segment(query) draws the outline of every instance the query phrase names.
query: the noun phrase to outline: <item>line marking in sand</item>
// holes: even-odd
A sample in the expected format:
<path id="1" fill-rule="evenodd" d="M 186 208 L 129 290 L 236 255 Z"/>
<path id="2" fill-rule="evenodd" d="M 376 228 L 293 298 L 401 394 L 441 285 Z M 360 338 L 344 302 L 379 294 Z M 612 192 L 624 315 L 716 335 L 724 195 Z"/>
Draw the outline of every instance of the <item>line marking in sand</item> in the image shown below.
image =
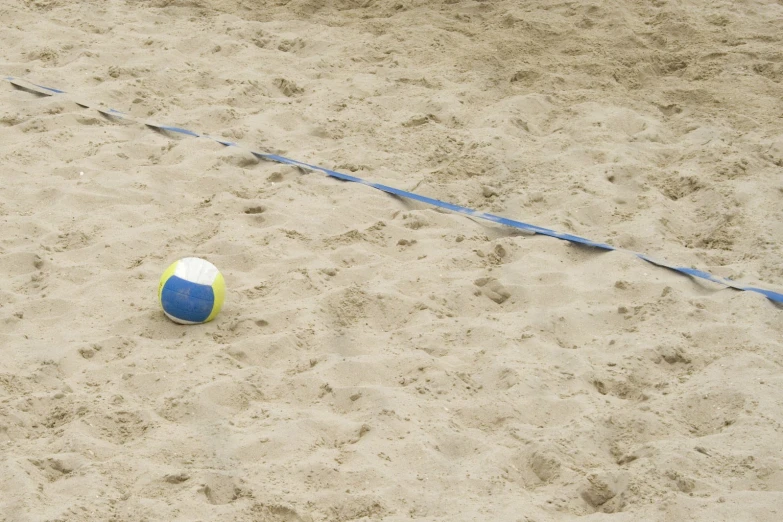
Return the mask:
<path id="1" fill-rule="evenodd" d="M 357 183 L 400 197 L 416 201 L 464 215 L 485 220 L 532 233 L 547 236 L 601 250 L 625 252 L 654 265 L 671 270 L 690 277 L 706 280 L 735 290 L 755 292 L 763 295 L 773 302 L 783 304 L 783 293 L 757 287 L 745 286 L 731 280 L 717 277 L 705 271 L 671 264 L 652 258 L 646 255 L 574 235 L 561 233 L 549 229 L 472 209 L 370 181 L 274 154 L 257 152 L 234 143 L 179 127 L 139 121 L 129 117 L 125 113 L 109 108 L 102 108 L 97 105 L 73 101 L 81 107 L 91 109 L 113 118 L 118 118 L 141 124 L 157 130 L 190 136 L 210 139 L 228 147 L 236 147 L 249 152 L 259 159 L 293 166 L 311 171 L 317 171 L 339 180 Z M 16 87 L 31 92 L 47 96 L 68 94 L 59 89 L 39 85 L 24 79 L 7 76 L 3 78 Z"/>

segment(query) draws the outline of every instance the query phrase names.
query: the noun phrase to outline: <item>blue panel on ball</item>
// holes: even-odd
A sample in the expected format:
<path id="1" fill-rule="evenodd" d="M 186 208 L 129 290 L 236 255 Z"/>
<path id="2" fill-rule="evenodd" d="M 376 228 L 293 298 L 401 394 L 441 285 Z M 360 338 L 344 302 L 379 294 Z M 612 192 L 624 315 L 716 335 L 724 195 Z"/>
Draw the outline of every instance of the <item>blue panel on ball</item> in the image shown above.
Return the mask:
<path id="1" fill-rule="evenodd" d="M 165 311 L 170 315 L 182 320 L 196 323 L 205 321 L 211 313 L 214 305 L 214 293 L 211 285 L 202 285 L 187 281 L 176 276 L 172 276 L 165 282 L 161 296 L 161 303 Z"/>

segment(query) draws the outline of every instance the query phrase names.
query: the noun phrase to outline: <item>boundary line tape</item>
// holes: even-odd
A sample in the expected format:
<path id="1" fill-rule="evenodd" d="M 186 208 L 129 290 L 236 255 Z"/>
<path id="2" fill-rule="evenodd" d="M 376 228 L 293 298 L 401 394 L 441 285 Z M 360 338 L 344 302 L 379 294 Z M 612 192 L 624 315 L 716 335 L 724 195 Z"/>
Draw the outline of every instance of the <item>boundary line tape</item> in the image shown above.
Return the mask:
<path id="1" fill-rule="evenodd" d="M 315 171 L 340 180 L 357 183 L 397 196 L 472 217 L 481 219 L 514 228 L 606 251 L 620 251 L 629 253 L 636 257 L 654 265 L 674 271 L 690 277 L 706 280 L 735 290 L 755 292 L 763 295 L 775 303 L 783 304 L 783 293 L 757 287 L 742 285 L 729 279 L 720 278 L 702 270 L 670 264 L 666 262 L 654 259 L 644 254 L 612 246 L 608 244 L 569 234 L 561 233 L 545 228 L 496 215 L 479 211 L 363 179 L 275 154 L 257 152 L 234 143 L 179 127 L 138 121 L 117 110 L 79 102 L 74 100 L 80 107 L 95 110 L 104 115 L 142 124 L 153 129 L 194 137 L 200 137 L 210 139 L 228 147 L 235 147 L 248 151 L 257 159 L 295 166 L 309 171 Z M 16 88 L 46 96 L 68 94 L 63 90 L 36 84 L 27 80 L 5 75 L 4 80 L 9 82 Z"/>

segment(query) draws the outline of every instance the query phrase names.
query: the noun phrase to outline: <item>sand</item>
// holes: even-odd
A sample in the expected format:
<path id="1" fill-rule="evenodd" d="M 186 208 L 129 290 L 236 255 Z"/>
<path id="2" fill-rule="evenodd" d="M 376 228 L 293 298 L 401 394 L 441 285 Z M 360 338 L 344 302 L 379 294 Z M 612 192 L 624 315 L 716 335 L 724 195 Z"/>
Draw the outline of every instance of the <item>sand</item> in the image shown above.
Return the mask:
<path id="1" fill-rule="evenodd" d="M 470 207 L 602 241 L 774 290 L 783 291 L 783 104 L 783 5 L 780 1 L 593 1 L 582 3 L 446 0 L 116 1 L 0 0 L 0 73 L 69 91 L 64 95 L 40 97 L 0 81 L 0 344 L 0 520 L 463 521 L 778 521 L 783 519 L 783 323 L 780 309 L 761 295 L 725 289 L 654 267 L 624 252 L 603 253 L 393 198 L 376 190 L 265 161 L 208 140 L 158 133 L 138 123 L 110 120 L 75 103 L 82 100 L 127 112 L 135 119 L 176 125 Z M 190 255 L 205 257 L 222 269 L 229 290 L 223 313 L 206 325 L 183 327 L 166 320 L 156 300 L 158 277 L 172 261 Z"/>

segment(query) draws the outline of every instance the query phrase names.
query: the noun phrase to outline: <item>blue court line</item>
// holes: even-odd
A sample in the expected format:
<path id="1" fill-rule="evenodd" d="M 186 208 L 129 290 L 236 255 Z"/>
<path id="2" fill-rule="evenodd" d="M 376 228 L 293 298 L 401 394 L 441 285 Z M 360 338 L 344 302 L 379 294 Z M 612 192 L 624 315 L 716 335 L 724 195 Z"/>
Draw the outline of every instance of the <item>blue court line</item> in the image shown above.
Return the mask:
<path id="1" fill-rule="evenodd" d="M 479 211 L 363 179 L 274 154 L 253 151 L 234 143 L 179 127 L 157 124 L 149 122 L 139 122 L 126 116 L 123 112 L 112 109 L 106 109 L 78 102 L 79 106 L 96 110 L 104 114 L 142 124 L 154 129 L 195 137 L 201 137 L 213 140 L 225 146 L 236 147 L 247 151 L 259 159 L 290 165 L 313 171 L 317 171 L 340 180 L 362 184 L 390 194 L 472 217 L 481 219 L 518 229 L 606 251 L 619 251 L 626 252 L 654 265 L 674 271 L 687 276 L 712 282 L 735 290 L 755 292 L 763 295 L 773 302 L 783 304 L 783 293 L 761 288 L 741 285 L 734 281 L 717 277 L 707 272 L 692 268 L 670 264 L 650 257 L 645 254 L 638 253 L 570 234 L 561 233 L 542 227 Z M 8 76 L 4 79 L 19 88 L 49 96 L 67 93 L 61 90 L 36 84 L 23 79 Z"/>

